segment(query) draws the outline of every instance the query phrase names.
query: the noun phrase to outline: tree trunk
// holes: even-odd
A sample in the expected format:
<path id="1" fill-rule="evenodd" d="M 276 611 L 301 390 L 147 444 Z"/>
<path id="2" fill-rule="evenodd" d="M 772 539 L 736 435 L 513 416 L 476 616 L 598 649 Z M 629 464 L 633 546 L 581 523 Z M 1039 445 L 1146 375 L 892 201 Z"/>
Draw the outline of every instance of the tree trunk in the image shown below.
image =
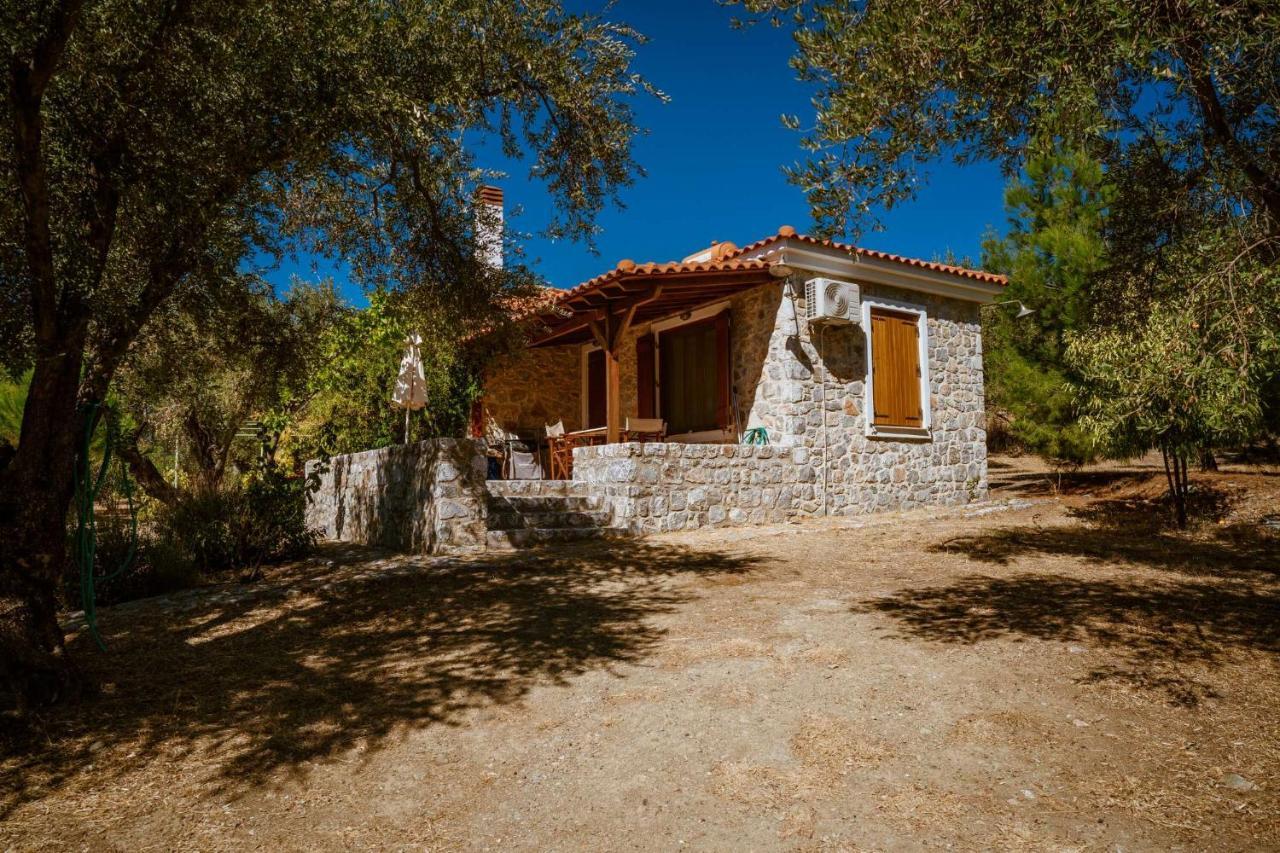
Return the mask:
<path id="1" fill-rule="evenodd" d="M 1200 453 L 1200 470 L 1203 472 L 1214 472 L 1218 471 L 1218 465 L 1214 454 L 1211 448 L 1203 448 Z"/>
<path id="2" fill-rule="evenodd" d="M 130 472 L 145 494 L 167 506 L 171 506 L 178 500 L 178 492 L 164 477 L 148 457 L 141 453 L 137 446 L 138 435 L 136 433 L 127 440 L 121 441 L 117 447 L 117 452 L 129 467 Z"/>
<path id="3" fill-rule="evenodd" d="M 1187 508 L 1187 499 L 1189 491 L 1186 454 L 1178 450 L 1162 446 L 1161 450 L 1171 498 L 1174 506 L 1176 524 L 1179 529 L 1186 529 L 1188 523 Z"/>
<path id="4" fill-rule="evenodd" d="M 37 359 L 24 412 L 20 443 L 11 463 L 0 475 L 0 653 L 0 675 L 16 695 L 20 708 L 50 704 L 80 693 L 81 678 L 66 653 L 63 634 L 57 620 L 58 587 L 67 567 L 66 518 L 74 492 L 76 447 L 83 435 L 83 425 L 76 408 L 83 341 L 83 332 L 73 334 L 64 351 Z"/>

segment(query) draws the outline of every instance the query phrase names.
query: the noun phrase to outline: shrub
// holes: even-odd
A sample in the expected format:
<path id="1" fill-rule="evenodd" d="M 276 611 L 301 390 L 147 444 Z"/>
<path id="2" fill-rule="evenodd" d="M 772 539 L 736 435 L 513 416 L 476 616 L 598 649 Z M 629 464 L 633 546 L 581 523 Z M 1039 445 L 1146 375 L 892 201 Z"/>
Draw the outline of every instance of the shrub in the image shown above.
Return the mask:
<path id="1" fill-rule="evenodd" d="M 136 545 L 132 535 L 129 514 L 122 502 L 112 500 L 98 507 L 94 564 L 95 584 L 94 597 L 100 607 L 192 587 L 200 581 L 200 573 L 191 557 L 167 531 L 149 521 L 144 511 L 139 519 Z M 79 609 L 83 603 L 82 581 L 79 566 L 74 560 L 69 562 L 63 585 L 65 603 L 73 609 Z M 74 519 L 69 527 L 74 530 Z"/>
<path id="2" fill-rule="evenodd" d="M 203 491 L 187 497 L 160 513 L 157 525 L 192 562 L 197 570 L 206 574 L 245 568 L 256 568 L 262 564 L 301 556 L 311 549 L 317 534 L 306 527 L 304 516 L 304 480 L 285 477 L 273 471 L 252 477 L 246 485 L 236 485 L 216 491 Z"/>
<path id="3" fill-rule="evenodd" d="M 95 598 L 99 607 L 196 586 L 205 577 L 243 569 L 255 570 L 263 564 L 302 556 L 313 546 L 318 534 L 306 528 L 304 514 L 305 481 L 270 471 L 252 476 L 247 482 L 215 491 L 185 495 L 172 507 L 152 505 L 140 515 L 137 545 L 129 560 L 131 541 L 129 518 L 111 480 L 108 485 L 109 500 L 102 502 L 97 513 L 95 561 Z M 63 590 L 67 605 L 78 610 L 82 604 L 80 568 L 72 561 L 65 576 Z M 105 580 L 127 563 L 127 568 L 117 576 Z"/>

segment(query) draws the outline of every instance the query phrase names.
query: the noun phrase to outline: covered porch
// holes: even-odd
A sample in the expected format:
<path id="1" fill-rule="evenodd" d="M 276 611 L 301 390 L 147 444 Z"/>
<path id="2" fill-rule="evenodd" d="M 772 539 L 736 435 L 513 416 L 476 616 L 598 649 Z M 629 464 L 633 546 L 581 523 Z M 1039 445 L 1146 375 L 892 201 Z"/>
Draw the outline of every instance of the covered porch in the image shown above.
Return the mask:
<path id="1" fill-rule="evenodd" d="M 682 443 L 737 443 L 746 427 L 734 391 L 735 357 L 734 300 L 778 279 L 765 259 L 736 260 L 727 257 L 738 249 L 724 242 L 678 263 L 637 265 L 625 259 L 614 269 L 567 292 L 537 318 L 539 327 L 522 357 L 515 359 L 486 387 L 491 442 L 495 432 L 513 453 L 525 453 L 524 465 L 504 464 L 498 475 L 507 480 L 542 476 L 566 480 L 572 472 L 551 462 L 556 447 L 568 449 L 569 459 L 575 447 L 658 440 Z"/>

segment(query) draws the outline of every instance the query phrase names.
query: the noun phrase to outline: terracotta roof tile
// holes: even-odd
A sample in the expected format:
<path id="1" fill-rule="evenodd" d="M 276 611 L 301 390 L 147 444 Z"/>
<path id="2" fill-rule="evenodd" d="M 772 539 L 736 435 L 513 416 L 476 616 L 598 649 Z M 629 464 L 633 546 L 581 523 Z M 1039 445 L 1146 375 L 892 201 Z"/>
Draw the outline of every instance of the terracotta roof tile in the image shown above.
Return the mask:
<path id="1" fill-rule="evenodd" d="M 768 270 L 769 262 L 761 259 L 746 259 L 741 256 L 782 240 L 788 240 L 808 245 L 829 247 L 869 258 L 897 263 L 999 285 L 1007 283 L 1006 276 L 935 262 L 925 261 L 860 247 L 850 244 L 798 234 L 793 227 L 784 224 L 775 234 L 740 248 L 729 242 L 715 242 L 707 249 L 690 256 L 683 261 L 637 263 L 630 259 L 620 260 L 614 268 L 567 290 L 558 290 L 554 302 L 559 303 L 624 277 L 629 278 L 707 272 L 747 272 Z"/>
<path id="2" fill-rule="evenodd" d="M 1007 276 L 936 262 L 925 261 L 856 246 L 851 244 L 799 234 L 789 224 L 780 227 L 777 233 L 739 249 L 729 257 L 734 257 L 757 250 L 778 241 L 786 239 L 810 245 L 822 246 L 845 251 L 869 258 L 888 261 L 990 283 L 1003 285 L 1007 283 Z"/>
<path id="3" fill-rule="evenodd" d="M 746 259 L 699 262 L 668 262 L 664 263 L 650 262 L 638 265 L 629 259 L 624 259 L 613 269 L 567 290 L 560 292 L 559 302 L 592 290 L 600 286 L 624 277 L 632 278 L 654 276 L 707 272 L 764 271 L 768 269 L 770 264 L 766 260 Z"/>

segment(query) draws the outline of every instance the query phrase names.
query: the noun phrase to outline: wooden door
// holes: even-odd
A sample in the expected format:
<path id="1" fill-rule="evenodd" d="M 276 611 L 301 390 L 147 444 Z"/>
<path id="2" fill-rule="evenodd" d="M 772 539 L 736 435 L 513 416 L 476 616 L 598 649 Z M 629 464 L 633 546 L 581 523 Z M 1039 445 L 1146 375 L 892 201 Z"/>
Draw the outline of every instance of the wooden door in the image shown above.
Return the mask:
<path id="1" fill-rule="evenodd" d="M 661 416 L 667 423 L 669 436 L 718 429 L 718 413 L 720 360 L 717 351 L 717 327 L 714 321 L 699 321 L 661 332 L 659 339 L 659 361 Z"/>
<path id="2" fill-rule="evenodd" d="M 919 427 L 923 425 L 921 398 L 921 376 L 918 319 L 916 315 L 875 308 L 871 311 L 871 335 L 874 424 L 892 426 Z"/>

